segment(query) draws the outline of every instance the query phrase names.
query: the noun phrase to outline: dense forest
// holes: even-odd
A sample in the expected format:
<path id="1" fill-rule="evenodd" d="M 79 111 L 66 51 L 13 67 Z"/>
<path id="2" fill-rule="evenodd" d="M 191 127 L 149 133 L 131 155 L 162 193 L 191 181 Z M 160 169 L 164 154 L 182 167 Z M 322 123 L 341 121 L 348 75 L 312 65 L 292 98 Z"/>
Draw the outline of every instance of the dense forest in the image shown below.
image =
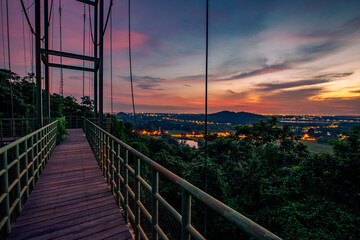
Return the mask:
<path id="1" fill-rule="evenodd" d="M 310 153 L 307 148 L 291 130 L 289 126 L 279 126 L 276 117 L 248 125 L 240 125 L 236 127 L 236 132 L 228 137 L 209 137 L 208 154 L 208 193 L 284 239 L 360 239 L 360 126 L 355 126 L 345 133 L 345 139 L 332 141 L 334 153 Z M 204 187 L 204 148 L 195 149 L 183 144 L 179 144 L 176 140 L 165 134 L 158 138 L 141 135 L 133 131 L 131 123 L 117 120 L 115 116 L 111 116 L 111 133 L 117 137 L 168 169 L 200 188 Z M 14 106 L 14 117 L 32 117 L 35 111 L 34 104 L 35 86 L 30 77 L 21 78 L 12 72 L 12 84 L 7 80 L 8 72 L 0 70 L 0 117 L 11 117 L 11 100 Z M 62 97 L 56 94 L 51 94 L 51 108 L 52 118 L 67 115 L 91 115 L 91 100 L 86 96 L 80 105 L 73 97 Z M 239 239 L 243 234 L 217 215 L 209 211 L 207 223 L 207 236 L 211 239 Z M 181 190 L 166 181 L 162 181 L 160 187 L 162 196 L 176 206 L 180 206 L 181 198 Z M 199 230 L 203 228 L 204 207 L 194 202 L 192 215 L 193 223 Z M 145 177 L 149 174 L 150 169 L 145 169 Z M 169 237 L 177 237 L 170 231 Z M 142 193 L 144 198 L 147 193 Z"/>
<path id="2" fill-rule="evenodd" d="M 34 76 L 30 74 L 28 76 L 22 77 L 12 72 L 10 74 L 8 70 L 0 69 L 0 118 L 12 118 L 12 110 L 13 108 L 15 118 L 35 118 L 36 108 L 35 110 L 36 86 L 34 82 Z M 51 117 L 53 118 L 57 117 L 74 115 L 83 116 L 93 116 L 92 111 L 92 100 L 87 96 L 82 97 L 80 105 L 73 96 L 68 96 L 64 97 L 58 94 L 54 93 L 50 95 Z M 43 91 L 43 101 L 45 98 L 45 91 Z M 11 84 L 9 80 L 9 75 L 11 79 Z"/>
<path id="3" fill-rule="evenodd" d="M 356 126 L 344 134 L 348 137 L 342 140 L 332 141 L 334 154 L 324 153 L 313 153 L 308 151 L 306 146 L 298 141 L 299 137 L 295 136 L 288 126 L 279 127 L 277 118 L 272 118 L 254 124 L 236 127 L 236 133 L 229 137 L 212 138 L 208 147 L 208 185 L 208 193 L 278 235 L 284 239 L 360 239 L 360 188 L 360 174 L 360 126 Z M 131 129 L 131 123 L 125 123 L 112 118 L 112 133 L 120 139 L 129 144 L 165 167 L 202 189 L 204 185 L 204 148 L 197 149 L 181 144 L 166 135 L 156 139 L 134 133 Z M 211 212 L 208 221 L 208 236 L 212 239 L 228 239 L 241 238 L 241 233 Z M 179 205 L 181 200 L 181 191 L 170 183 L 164 183 L 160 188 L 168 201 Z M 193 216 L 194 223 L 200 230 L 203 223 L 203 208 L 194 205 Z M 239 138 L 238 135 L 245 135 L 245 138 Z"/>

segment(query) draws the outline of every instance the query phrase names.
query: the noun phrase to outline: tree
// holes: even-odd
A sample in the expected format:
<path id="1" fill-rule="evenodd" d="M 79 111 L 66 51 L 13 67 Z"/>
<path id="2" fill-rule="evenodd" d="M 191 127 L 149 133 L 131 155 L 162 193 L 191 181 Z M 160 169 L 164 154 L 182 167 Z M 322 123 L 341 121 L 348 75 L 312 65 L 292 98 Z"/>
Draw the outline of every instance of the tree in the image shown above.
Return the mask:
<path id="1" fill-rule="evenodd" d="M 15 118 L 20 118 L 24 117 L 26 118 L 33 117 L 33 113 L 35 112 L 35 108 L 33 104 L 33 92 L 34 84 L 28 81 L 27 77 L 21 79 L 21 77 L 15 73 L 7 70 L 0 69 L 0 116 L 10 118 L 12 117 L 12 109 L 14 112 L 13 114 Z"/>
<path id="2" fill-rule="evenodd" d="M 252 141 L 258 146 L 268 143 L 274 142 L 280 140 L 282 141 L 287 140 L 299 140 L 300 138 L 299 136 L 295 136 L 291 130 L 289 125 L 287 125 L 280 127 L 277 126 L 279 120 L 275 117 L 272 117 L 266 121 L 262 120 L 251 125 L 242 125 L 236 126 L 236 136 L 244 136 L 248 140 Z"/>

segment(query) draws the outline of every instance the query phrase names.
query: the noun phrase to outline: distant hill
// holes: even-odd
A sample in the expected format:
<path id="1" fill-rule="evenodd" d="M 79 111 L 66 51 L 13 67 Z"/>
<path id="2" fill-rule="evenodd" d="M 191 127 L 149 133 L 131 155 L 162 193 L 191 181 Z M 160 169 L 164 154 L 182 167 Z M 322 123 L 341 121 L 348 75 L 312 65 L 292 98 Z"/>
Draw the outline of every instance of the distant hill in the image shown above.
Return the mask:
<path id="1" fill-rule="evenodd" d="M 229 123 L 232 125 L 247 124 L 251 124 L 267 118 L 263 116 L 256 114 L 245 112 L 222 111 L 222 112 L 213 113 L 208 115 L 208 122 Z M 178 119 L 185 120 L 189 120 L 204 121 L 204 114 L 174 114 L 173 116 Z"/>
<path id="2" fill-rule="evenodd" d="M 116 117 L 119 119 L 121 119 L 125 120 L 129 117 L 127 113 L 122 112 L 118 112 L 116 115 Z"/>
<path id="3" fill-rule="evenodd" d="M 251 124 L 266 119 L 266 117 L 256 114 L 245 112 L 241 112 L 223 111 L 215 113 L 208 115 L 208 122 L 229 123 L 233 126 L 241 124 Z M 204 114 L 169 114 L 161 113 L 147 114 L 137 113 L 138 122 L 157 121 L 162 120 L 163 117 L 169 117 L 173 119 L 188 121 L 197 121 L 204 122 Z M 131 114 L 122 112 L 116 114 L 116 118 L 126 121 L 133 121 L 133 118 Z"/>
<path id="4" fill-rule="evenodd" d="M 208 121 L 212 122 L 227 123 L 231 123 L 232 125 L 247 124 L 251 124 L 257 122 L 261 120 L 265 120 L 267 118 L 266 117 L 256 114 L 245 112 L 239 112 L 224 111 L 220 112 L 211 114 L 208 115 Z"/>

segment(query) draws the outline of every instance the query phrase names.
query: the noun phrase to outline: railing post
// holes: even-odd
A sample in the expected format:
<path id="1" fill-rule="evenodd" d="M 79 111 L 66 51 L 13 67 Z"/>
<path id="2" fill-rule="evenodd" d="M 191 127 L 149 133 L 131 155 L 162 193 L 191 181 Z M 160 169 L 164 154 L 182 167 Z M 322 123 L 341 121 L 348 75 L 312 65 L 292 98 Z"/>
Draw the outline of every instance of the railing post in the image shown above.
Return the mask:
<path id="1" fill-rule="evenodd" d="M 92 139 L 94 146 L 96 160 L 98 161 L 98 155 L 97 157 L 98 148 L 98 144 L 97 146 L 98 141 L 97 128 L 95 127 L 90 123 L 88 123 L 89 132 L 91 132 L 92 136 L 93 139 Z"/>
<path id="2" fill-rule="evenodd" d="M 15 157 L 14 161 L 16 161 L 16 167 L 15 176 L 18 181 L 18 183 L 16 185 L 16 197 L 17 197 L 19 202 L 18 203 L 17 205 L 18 213 L 20 213 L 22 209 L 21 198 L 21 184 L 20 171 L 20 167 L 19 150 L 19 144 L 17 144 L 15 150 Z"/>
<path id="3" fill-rule="evenodd" d="M 31 147 L 30 161 L 32 164 L 31 163 L 31 168 L 32 172 L 31 170 L 32 182 L 32 188 L 36 187 L 35 186 L 36 181 L 34 171 L 35 173 L 35 169 L 34 164 L 35 164 L 34 159 L 34 146 L 33 142 L 34 142 L 33 140 L 34 136 L 31 136 L 30 139 L 30 149 Z"/>
<path id="4" fill-rule="evenodd" d="M 102 171 L 101 160 L 101 154 L 100 156 L 101 148 L 101 136 L 100 131 L 96 126 L 95 128 L 96 134 L 96 138 L 97 144 L 96 142 L 97 146 L 96 149 L 97 149 L 96 151 L 98 163 Z"/>
<path id="5" fill-rule="evenodd" d="M 184 240 L 190 240 L 191 235 L 190 234 L 187 230 L 186 228 L 191 224 L 191 195 L 184 190 L 182 192 L 182 214 L 181 233 L 181 239 Z"/>
<path id="6" fill-rule="evenodd" d="M 16 136 L 15 131 L 16 131 L 15 128 L 15 121 L 16 120 L 12 119 L 11 124 L 12 128 L 11 129 L 14 142 L 15 140 L 15 134 Z"/>
<path id="7" fill-rule="evenodd" d="M 8 164 L 7 151 L 5 151 L 1 159 L 1 169 L 4 169 L 5 171 L 0 182 L 1 182 L 2 188 L 5 194 L 5 197 L 3 207 L 3 212 L 4 216 L 6 219 L 5 227 L 7 235 L 9 233 L 10 233 L 11 228 L 10 227 L 10 213 L 9 215 L 10 203 L 9 195 L 8 186 L 9 188 L 8 181 Z"/>
<path id="8" fill-rule="evenodd" d="M 44 171 L 46 162 L 45 161 L 45 154 L 44 150 L 45 146 L 45 130 L 43 129 L 39 132 L 41 132 L 41 140 L 42 138 L 41 143 L 42 141 L 41 148 L 41 156 L 42 168 L 42 172 Z"/>
<path id="9" fill-rule="evenodd" d="M 109 145 L 110 147 L 109 137 L 105 132 L 104 134 L 106 139 L 105 146 L 105 156 L 106 172 L 106 176 L 107 182 L 111 189 L 111 180 L 109 176 L 110 175 L 111 177 L 111 171 L 110 167 L 111 163 L 110 158 L 110 150 Z"/>
<path id="10" fill-rule="evenodd" d="M 42 132 L 41 130 L 38 134 L 39 137 L 37 147 L 38 145 L 38 162 L 40 165 L 39 172 L 39 176 L 42 173 L 43 169 L 42 155 L 43 143 L 42 136 Z"/>
<path id="11" fill-rule="evenodd" d="M 46 156 L 45 159 L 44 165 L 45 163 L 46 165 L 49 159 L 49 155 L 47 154 L 49 146 L 49 141 L 48 143 L 49 137 L 48 135 L 49 131 L 49 127 L 47 127 L 43 130 L 45 133 L 45 150 L 44 155 Z"/>
<path id="12" fill-rule="evenodd" d="M 117 144 L 116 151 L 117 168 L 115 169 L 117 170 L 116 173 L 117 184 L 116 193 L 119 208 L 121 205 L 121 199 L 120 195 L 121 189 L 121 180 L 119 176 L 118 175 L 122 176 L 121 175 L 121 165 L 120 156 L 121 148 L 119 143 L 115 143 Z"/>
<path id="13" fill-rule="evenodd" d="M 102 157 L 103 171 L 105 178 L 106 179 L 107 179 L 106 168 L 106 158 L 105 158 L 106 156 L 105 155 L 106 151 L 105 146 L 106 148 L 105 144 L 106 140 L 106 136 L 103 131 L 102 133 L 101 131 L 102 135 Z"/>
<path id="14" fill-rule="evenodd" d="M 111 183 L 113 196 L 114 194 L 116 197 L 115 191 L 115 187 L 114 182 L 115 184 L 115 180 L 114 176 L 115 174 L 114 167 L 115 169 L 114 160 L 114 155 L 113 151 L 115 151 L 114 146 L 114 141 L 115 140 L 111 139 L 111 146 L 110 150 L 111 158 Z"/>
<path id="15" fill-rule="evenodd" d="M 112 181 L 111 176 L 111 163 L 112 165 L 111 156 L 110 141 L 110 137 L 106 134 L 106 140 L 107 138 L 106 145 L 106 150 L 107 166 L 107 174 L 108 184 L 112 190 L 111 184 L 112 186 L 111 181 Z"/>
<path id="16" fill-rule="evenodd" d="M 1 144 L 3 141 L 3 125 L 1 120 L 0 122 L 0 138 Z"/>
<path id="17" fill-rule="evenodd" d="M 109 147 L 108 140 L 108 136 L 104 133 L 103 132 L 104 140 L 104 152 L 103 150 L 104 158 L 105 174 L 105 178 L 109 186 L 110 181 L 109 183 L 109 160 L 108 149 L 109 151 L 108 145 Z"/>
<path id="18" fill-rule="evenodd" d="M 125 218 L 125 222 L 128 223 L 129 223 L 129 216 L 128 207 L 129 209 L 128 200 L 128 168 L 127 169 L 128 161 L 128 150 L 126 150 L 125 163 L 125 169 L 124 180 L 125 184 L 124 191 L 125 189 L 124 198 L 124 204 Z"/>
<path id="19" fill-rule="evenodd" d="M 152 235 L 152 240 L 158 240 L 158 233 L 155 228 L 158 224 L 158 207 L 159 209 L 158 201 L 155 196 L 158 194 L 159 184 L 159 174 L 156 170 L 152 169 L 152 195 L 151 200 L 152 208 L 151 206 L 152 224 L 152 230 L 151 237 Z"/>
<path id="20" fill-rule="evenodd" d="M 35 137 L 36 143 L 36 159 L 35 161 L 36 165 L 35 164 L 36 167 L 35 182 L 38 180 L 40 173 L 40 168 L 39 163 L 40 165 L 39 156 L 39 133 L 36 133 L 35 135 L 36 139 Z"/>
<path id="21" fill-rule="evenodd" d="M 24 152 L 26 152 L 25 159 L 25 166 L 26 170 L 25 174 L 26 184 L 26 190 L 25 194 L 27 200 L 29 196 L 29 177 L 28 170 L 29 172 L 28 165 L 28 155 L 29 153 L 27 152 L 28 148 L 28 139 L 26 139 L 24 143 Z"/>
<path id="22" fill-rule="evenodd" d="M 140 229 L 139 231 L 140 223 L 140 205 L 139 207 L 140 199 L 140 182 L 138 179 L 139 176 L 140 178 L 140 159 L 135 157 L 135 198 L 135 239 L 138 240 L 138 239 L 140 240 Z"/>
<path id="23" fill-rule="evenodd" d="M 103 162 L 104 156 L 104 151 L 103 153 L 104 145 L 104 136 L 103 132 L 99 130 L 100 134 L 100 159 L 101 169 L 103 173 L 103 175 L 105 175 L 104 172 L 104 160 Z"/>

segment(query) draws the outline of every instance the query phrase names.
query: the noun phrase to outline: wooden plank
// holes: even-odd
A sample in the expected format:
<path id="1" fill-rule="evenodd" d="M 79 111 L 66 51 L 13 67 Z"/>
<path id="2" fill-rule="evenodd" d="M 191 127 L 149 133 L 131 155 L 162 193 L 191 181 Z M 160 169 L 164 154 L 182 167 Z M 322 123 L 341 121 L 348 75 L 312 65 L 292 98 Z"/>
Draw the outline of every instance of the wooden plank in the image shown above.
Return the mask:
<path id="1" fill-rule="evenodd" d="M 71 201 L 69 204 L 60 206 L 53 206 L 52 208 L 42 209 L 40 210 L 42 211 L 36 211 L 28 212 L 24 214 L 22 214 L 22 220 L 28 220 L 32 219 L 35 217 L 44 215 L 48 214 L 52 214 L 56 211 L 65 211 L 73 209 L 78 209 L 79 207 L 88 206 L 88 203 L 84 202 L 74 205 Z M 100 202 L 103 202 L 104 199 L 102 198 L 97 198 L 93 200 L 92 199 L 92 204 L 96 204 Z"/>
<path id="2" fill-rule="evenodd" d="M 55 203 L 49 204 L 47 202 L 45 207 L 44 204 L 40 204 L 40 205 L 36 207 L 32 207 L 31 209 L 26 209 L 21 212 L 21 214 L 26 214 L 29 212 L 34 212 L 39 210 L 39 209 L 43 210 L 65 206 L 71 204 L 72 204 L 77 201 L 77 198 L 81 198 L 83 197 L 74 196 L 74 198 L 70 200 L 66 201 L 63 201 L 59 203 Z M 103 196 L 107 196 L 108 194 L 109 193 L 103 194 L 105 193 L 98 193 L 100 194 L 95 194 L 88 197 L 87 199 L 90 201 L 93 199 L 101 198 Z"/>
<path id="3" fill-rule="evenodd" d="M 29 216 L 23 218 L 18 221 L 19 226 L 20 224 L 24 225 L 29 224 L 29 220 L 31 222 L 35 222 L 48 221 L 52 219 L 54 219 L 66 216 L 70 219 L 72 219 L 73 215 L 79 214 L 82 212 L 89 212 L 90 209 L 94 209 L 103 207 L 107 206 L 108 207 L 114 207 L 110 205 L 112 203 L 102 201 L 100 202 L 92 202 L 90 206 L 89 207 L 89 203 L 85 204 L 87 205 L 79 206 L 79 204 L 75 203 L 75 207 L 65 210 L 62 211 L 58 208 L 53 208 L 53 211 L 49 214 L 45 211 L 40 210 L 39 209 L 38 214 L 32 214 L 35 216 L 29 218 Z"/>
<path id="4" fill-rule="evenodd" d="M 72 129 L 68 131 L 70 135 L 61 145 L 57 146 L 49 161 L 18 218 L 12 227 L 12 231 L 7 239 L 81 239 L 85 238 L 98 239 L 117 239 L 121 240 L 132 239 L 128 226 L 124 221 L 110 191 L 94 156 L 81 129 Z"/>

